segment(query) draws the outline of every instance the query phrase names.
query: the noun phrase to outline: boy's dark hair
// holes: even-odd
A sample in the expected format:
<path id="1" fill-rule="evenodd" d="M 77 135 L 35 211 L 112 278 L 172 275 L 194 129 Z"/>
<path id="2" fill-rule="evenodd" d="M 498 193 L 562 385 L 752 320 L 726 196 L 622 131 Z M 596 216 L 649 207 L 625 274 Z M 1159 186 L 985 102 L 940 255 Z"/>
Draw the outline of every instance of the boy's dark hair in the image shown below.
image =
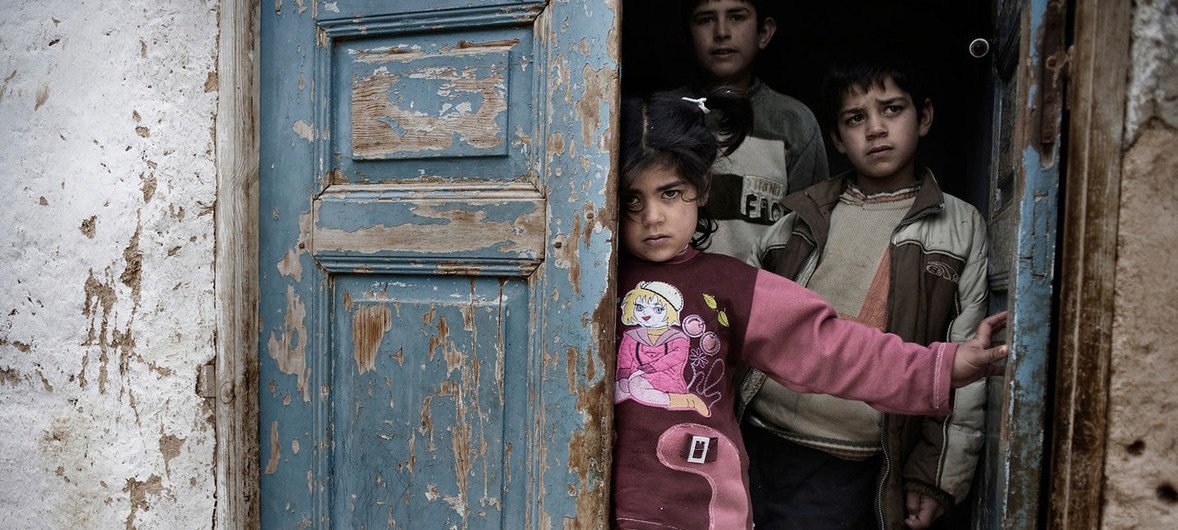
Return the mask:
<path id="1" fill-rule="evenodd" d="M 892 58 L 883 58 L 840 62 L 831 67 L 823 78 L 821 92 L 821 119 L 832 134 L 838 135 L 838 121 L 844 98 L 854 90 L 867 90 L 873 87 L 883 88 L 886 79 L 890 77 L 896 86 L 908 94 L 919 111 L 925 100 L 929 98 L 926 79 L 922 71 L 914 64 L 902 59 Z"/>
<path id="2" fill-rule="evenodd" d="M 769 16 L 766 11 L 767 7 L 767 2 L 760 0 L 740 0 L 743 2 L 750 5 L 755 13 L 758 28 L 762 28 L 764 24 L 765 19 Z M 689 24 L 691 21 L 691 16 L 695 8 L 701 3 L 708 0 L 680 0 L 681 12 L 684 24 Z"/>
<path id="3" fill-rule="evenodd" d="M 708 93 L 702 100 L 703 109 L 700 101 L 663 94 L 642 98 L 628 98 L 622 102 L 620 121 L 621 142 L 620 149 L 620 189 L 627 189 L 639 174 L 648 169 L 662 167 L 672 170 L 697 189 L 698 197 L 684 197 L 691 202 L 707 196 L 710 190 L 712 165 L 719 154 L 730 155 L 742 142 L 753 126 L 751 104 L 743 91 L 722 87 Z M 691 242 L 693 248 L 702 249 L 707 247 L 712 233 L 716 230 L 716 224 L 701 208 L 696 233 Z"/>

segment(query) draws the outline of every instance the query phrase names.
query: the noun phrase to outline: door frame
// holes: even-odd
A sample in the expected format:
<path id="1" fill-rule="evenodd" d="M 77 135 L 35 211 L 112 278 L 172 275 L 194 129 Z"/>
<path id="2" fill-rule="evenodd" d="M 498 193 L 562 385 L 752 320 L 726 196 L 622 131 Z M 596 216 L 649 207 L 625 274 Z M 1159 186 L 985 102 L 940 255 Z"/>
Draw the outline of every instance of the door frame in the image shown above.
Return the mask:
<path id="1" fill-rule="evenodd" d="M 1067 98 L 1069 110 L 1061 260 L 1059 328 L 1049 490 L 1047 507 L 1049 528 L 1092 527 L 1099 525 L 1105 450 L 1114 289 L 1124 98 L 1098 98 L 1102 94 L 1125 94 L 1133 5 L 1115 0 L 1077 0 L 1073 19 L 1075 42 L 1070 55 L 1071 80 Z M 221 528 L 255 528 L 259 525 L 257 369 L 258 231 L 258 182 L 260 70 L 258 65 L 260 4 L 243 0 L 224 0 L 220 3 L 215 154 L 218 182 L 215 207 L 216 393 L 214 400 L 216 497 L 215 526 Z"/>
<path id="2" fill-rule="evenodd" d="M 1074 6 L 1070 75 L 1067 99 L 1069 106 L 1066 179 L 1063 194 L 1062 238 L 1058 345 L 1055 378 L 1055 414 L 1051 422 L 1052 444 L 1050 457 L 1047 528 L 1098 528 L 1101 522 L 1103 477 L 1106 453 L 1112 334 L 1115 304 L 1115 282 L 1123 133 L 1130 57 L 1130 33 L 1132 22 L 1132 3 L 1115 0 L 1078 0 Z"/>
<path id="3" fill-rule="evenodd" d="M 260 140 L 259 123 L 260 71 L 259 65 L 261 4 L 244 0 L 222 0 L 220 4 L 217 79 L 218 97 L 214 144 L 217 175 L 214 246 L 215 317 L 216 321 L 214 407 L 216 441 L 215 456 L 216 507 L 213 520 L 215 528 L 257 528 L 260 524 L 259 510 L 258 365 L 257 349 L 258 335 L 257 303 L 258 299 L 259 153 Z"/>

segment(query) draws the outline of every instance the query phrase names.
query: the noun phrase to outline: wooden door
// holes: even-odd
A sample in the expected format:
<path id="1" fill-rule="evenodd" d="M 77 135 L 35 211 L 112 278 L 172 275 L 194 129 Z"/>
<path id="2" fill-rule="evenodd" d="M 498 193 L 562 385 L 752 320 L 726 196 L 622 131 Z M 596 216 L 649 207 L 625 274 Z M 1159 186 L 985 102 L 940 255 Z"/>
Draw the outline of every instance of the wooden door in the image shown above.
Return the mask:
<path id="1" fill-rule="evenodd" d="M 617 101 L 616 10 L 611 1 L 552 2 L 517 0 L 364 1 L 280 0 L 263 6 L 261 27 L 260 320 L 259 440 L 261 448 L 261 518 L 266 528 L 540 528 L 607 525 L 613 350 L 614 174 L 612 158 Z"/>
<path id="2" fill-rule="evenodd" d="M 989 202 L 991 307 L 994 311 L 1009 309 L 1012 315 L 1005 335 L 1012 352 L 1004 378 L 990 380 L 986 451 L 974 528 L 1037 528 L 1042 520 L 1040 500 L 1046 475 L 1045 443 L 1048 410 L 1049 361 L 1053 347 L 1054 289 L 1061 145 L 1063 40 L 1066 7 L 1063 1 L 993 0 L 992 70 L 992 100 L 984 111 L 990 115 L 992 136 L 989 143 Z"/>

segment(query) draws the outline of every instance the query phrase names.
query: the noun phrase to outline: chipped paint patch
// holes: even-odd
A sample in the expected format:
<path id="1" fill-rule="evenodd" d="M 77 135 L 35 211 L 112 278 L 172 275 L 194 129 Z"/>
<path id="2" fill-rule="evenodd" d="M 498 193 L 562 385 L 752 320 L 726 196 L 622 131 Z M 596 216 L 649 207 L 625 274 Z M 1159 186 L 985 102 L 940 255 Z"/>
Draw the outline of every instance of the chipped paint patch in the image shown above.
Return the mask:
<path id="1" fill-rule="evenodd" d="M 147 203 L 151 201 L 157 189 L 157 180 L 155 175 L 152 171 L 148 173 L 142 174 L 140 176 L 142 183 L 141 189 L 144 203 Z M 154 166 L 154 162 L 148 161 L 149 165 Z M 180 219 L 182 221 L 182 215 Z"/>
<path id="2" fill-rule="evenodd" d="M 12 368 L 6 367 L 4 368 L 0 368 L 0 384 L 8 384 L 15 388 L 21 383 L 21 376 L 18 371 Z"/>
<path id="3" fill-rule="evenodd" d="M 8 91 L 8 87 L 10 83 L 17 75 L 17 71 L 13 70 L 7 77 L 6 76 L 1 84 L 0 82 L 0 102 L 3 102 L 5 96 Z"/>
<path id="4" fill-rule="evenodd" d="M 314 141 L 314 130 L 311 124 L 302 120 L 298 120 L 293 124 L 292 129 L 297 136 L 309 142 Z"/>
<path id="5" fill-rule="evenodd" d="M 307 383 L 310 369 L 306 364 L 306 345 L 308 338 L 306 327 L 306 307 L 292 286 L 288 285 L 286 293 L 287 307 L 283 317 L 284 325 L 279 334 L 271 332 L 268 342 L 268 354 L 276 361 L 279 371 L 285 374 L 296 376 L 298 388 L 302 394 L 304 402 L 310 402 L 310 395 Z"/>
<path id="6" fill-rule="evenodd" d="M 38 110 L 45 104 L 48 99 L 50 94 L 48 86 L 44 86 L 37 90 L 34 111 Z"/>
<path id="7" fill-rule="evenodd" d="M 277 267 L 280 275 L 293 278 L 296 283 L 301 282 L 302 272 L 300 257 L 302 253 L 293 248 L 288 250 L 283 259 L 278 262 Z"/>
<path id="8" fill-rule="evenodd" d="M 388 306 L 381 304 L 363 306 L 353 314 L 353 325 L 352 332 L 354 356 L 356 361 L 358 373 L 363 374 L 370 370 L 375 371 L 376 354 L 384 335 L 391 328 L 391 313 Z"/>
<path id="9" fill-rule="evenodd" d="M 125 263 L 125 267 L 123 272 L 120 276 L 120 281 L 131 289 L 131 298 L 135 306 L 132 311 L 134 312 L 140 302 L 141 296 L 143 254 L 140 250 L 139 246 L 142 229 L 137 223 L 136 229 L 129 242 L 123 251 L 123 256 Z"/>
<path id="10" fill-rule="evenodd" d="M 580 240 L 582 236 L 582 228 L 581 219 L 578 215 L 572 222 L 572 227 L 569 233 L 556 236 L 554 240 L 552 253 L 555 259 L 555 266 L 567 270 L 568 278 L 574 294 L 579 295 L 581 291 L 581 279 Z"/>
<path id="11" fill-rule="evenodd" d="M 165 466 L 165 472 L 170 476 L 170 465 L 173 459 L 179 456 L 182 448 L 186 440 L 185 438 L 163 433 L 163 426 L 161 425 L 160 429 L 161 435 L 159 441 L 159 446 L 160 452 L 163 457 Z"/>
<path id="12" fill-rule="evenodd" d="M 100 393 L 105 393 L 107 380 L 110 340 L 110 316 L 117 299 L 113 285 L 113 278 L 108 278 L 107 282 L 100 282 L 91 272 L 84 285 L 85 299 L 82 312 L 83 316 L 89 320 L 84 346 L 99 345 L 101 366 L 98 381 Z M 79 384 L 81 388 L 85 388 L 87 381 L 85 374 L 89 354 L 83 356 L 82 368 L 79 374 Z M 98 331 L 95 327 L 97 321 Z"/>
<path id="13" fill-rule="evenodd" d="M 382 67 L 369 76 L 357 79 L 352 88 L 352 127 L 353 155 L 359 158 L 380 158 L 397 153 L 414 153 L 451 150 L 456 139 L 477 149 L 488 149 L 505 144 L 505 135 L 498 125 L 499 117 L 507 109 L 506 62 L 492 67 L 476 68 L 424 67 L 395 74 Z M 392 95 L 407 90 L 424 90 L 432 85 L 440 100 L 434 113 L 428 113 L 414 107 L 404 108 L 393 99 Z"/>
<path id="14" fill-rule="evenodd" d="M 88 219 L 82 221 L 80 228 L 80 232 L 88 238 L 92 240 L 95 236 L 97 215 L 93 215 Z"/>
<path id="15" fill-rule="evenodd" d="M 125 486 L 122 491 L 129 494 L 130 500 L 130 512 L 126 520 L 126 528 L 129 530 L 139 527 L 135 523 L 135 516 L 140 511 L 146 511 L 150 509 L 150 505 L 148 496 L 159 497 L 163 494 L 164 490 L 161 478 L 157 475 L 153 474 L 145 481 L 140 481 L 134 478 L 127 478 Z"/>
<path id="16" fill-rule="evenodd" d="M 582 132 L 581 144 L 585 146 L 594 146 L 598 149 L 604 150 L 610 146 L 604 144 L 606 135 L 599 135 L 597 131 L 603 123 L 601 107 L 604 103 L 608 107 L 613 100 L 613 95 L 617 82 L 617 70 L 611 66 L 604 66 L 598 69 L 593 69 L 587 62 L 582 69 L 584 88 L 584 93 L 581 98 L 577 99 L 575 105 Z M 608 116 L 612 114 L 613 108 L 607 108 L 603 115 Z"/>
<path id="17" fill-rule="evenodd" d="M 270 436 L 270 451 L 267 464 L 264 470 L 264 474 L 272 474 L 276 472 L 281 459 L 281 448 L 278 429 L 278 421 L 276 420 L 271 423 Z"/>
<path id="18" fill-rule="evenodd" d="M 532 201 L 527 211 L 512 220 L 498 221 L 489 220 L 486 212 L 468 207 L 445 207 L 428 203 L 419 203 L 411 208 L 411 213 L 422 220 L 419 224 L 406 223 L 393 226 L 378 224 L 352 231 L 316 226 L 314 237 L 317 251 L 346 251 L 364 253 L 377 253 L 394 251 L 428 254 L 450 254 L 475 251 L 491 246 L 500 252 L 515 253 L 534 258 L 542 255 L 545 210 L 541 201 Z"/>

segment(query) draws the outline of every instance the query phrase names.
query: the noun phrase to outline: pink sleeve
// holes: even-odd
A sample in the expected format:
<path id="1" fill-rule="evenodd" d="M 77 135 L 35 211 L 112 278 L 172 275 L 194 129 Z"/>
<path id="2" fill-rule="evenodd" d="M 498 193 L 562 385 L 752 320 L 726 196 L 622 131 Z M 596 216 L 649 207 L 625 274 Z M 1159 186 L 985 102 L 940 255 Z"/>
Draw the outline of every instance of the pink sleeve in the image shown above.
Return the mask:
<path id="1" fill-rule="evenodd" d="M 746 362 L 797 392 L 822 393 L 865 402 L 880 411 L 913 415 L 944 415 L 950 411 L 951 371 L 957 348 L 955 343 L 933 343 L 927 348 L 854 322 L 837 318 L 835 311 L 819 296 L 793 282 L 766 271 L 758 271 L 743 351 Z"/>

